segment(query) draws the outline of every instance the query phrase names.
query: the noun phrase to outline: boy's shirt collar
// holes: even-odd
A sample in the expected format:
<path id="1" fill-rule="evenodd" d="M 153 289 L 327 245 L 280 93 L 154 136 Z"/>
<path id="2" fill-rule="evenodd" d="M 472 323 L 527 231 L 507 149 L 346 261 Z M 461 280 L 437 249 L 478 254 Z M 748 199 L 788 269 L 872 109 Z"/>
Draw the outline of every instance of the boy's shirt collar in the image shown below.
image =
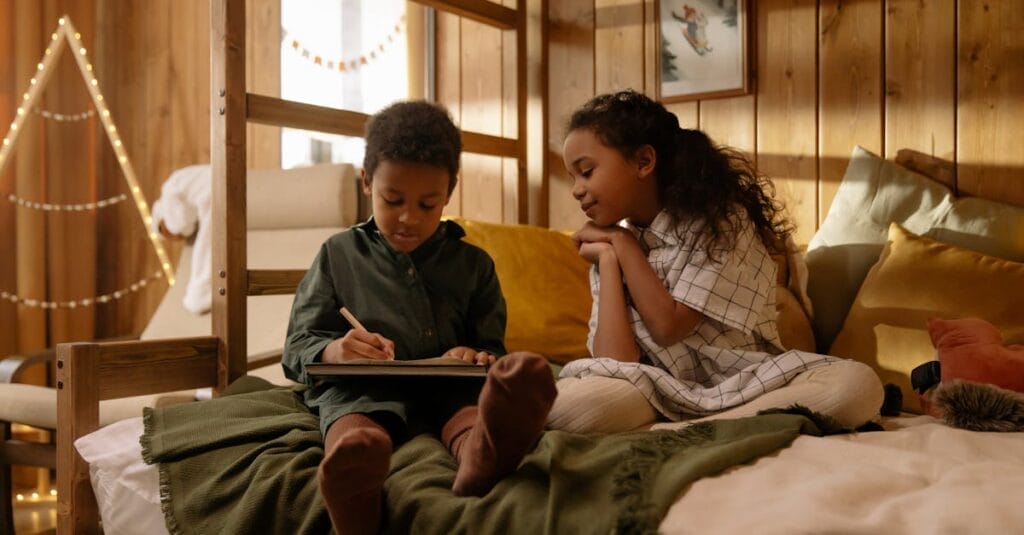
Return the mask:
<path id="1" fill-rule="evenodd" d="M 415 249 L 409 253 L 400 253 L 394 249 L 388 241 L 381 235 L 372 215 L 365 221 L 354 226 L 361 229 L 385 246 L 387 250 L 396 255 L 401 254 L 407 254 L 415 258 L 433 251 L 441 243 L 447 239 L 460 240 L 465 236 L 465 232 L 463 228 L 455 222 L 450 220 L 442 220 L 433 234 Z"/>

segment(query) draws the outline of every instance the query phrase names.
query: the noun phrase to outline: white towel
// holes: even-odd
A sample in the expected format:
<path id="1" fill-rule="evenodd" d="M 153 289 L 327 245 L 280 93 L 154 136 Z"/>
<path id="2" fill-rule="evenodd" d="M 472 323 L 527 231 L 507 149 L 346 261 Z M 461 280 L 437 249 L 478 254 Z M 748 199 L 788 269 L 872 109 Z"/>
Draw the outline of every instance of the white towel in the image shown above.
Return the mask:
<path id="1" fill-rule="evenodd" d="M 207 164 L 184 167 L 173 172 L 163 184 L 160 197 L 154 204 L 152 210 L 154 230 L 159 232 L 159 226 L 162 221 L 166 230 L 174 234 L 191 237 L 195 233 L 191 266 L 191 272 L 183 301 L 184 308 L 192 313 L 199 315 L 207 312 L 211 309 L 211 271 L 212 267 L 210 227 L 211 209 L 211 189 L 212 175 L 211 166 Z"/>

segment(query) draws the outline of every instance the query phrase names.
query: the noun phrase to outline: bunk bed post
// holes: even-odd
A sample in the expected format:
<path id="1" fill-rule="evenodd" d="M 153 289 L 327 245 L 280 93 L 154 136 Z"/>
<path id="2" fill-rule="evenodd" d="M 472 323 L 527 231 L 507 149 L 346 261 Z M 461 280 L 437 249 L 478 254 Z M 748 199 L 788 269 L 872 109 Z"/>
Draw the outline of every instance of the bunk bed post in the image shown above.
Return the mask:
<path id="1" fill-rule="evenodd" d="M 526 223 L 542 227 L 549 227 L 548 188 L 548 136 L 549 130 L 547 118 L 548 100 L 548 48 L 547 44 L 548 28 L 548 0 L 518 0 L 517 10 L 519 14 L 518 31 L 524 35 L 520 49 L 524 59 L 517 62 L 522 70 L 524 82 L 518 84 L 521 97 L 518 103 L 521 124 L 519 135 L 526 147 L 521 156 L 524 160 L 520 167 L 521 190 L 527 195 L 526 208 Z"/>
<path id="2" fill-rule="evenodd" d="M 527 60 L 528 56 L 528 36 L 526 31 L 528 16 L 526 5 L 526 0 L 516 0 L 516 17 L 517 21 L 516 38 L 516 63 L 517 135 L 517 178 L 515 195 L 516 199 L 517 213 L 516 222 L 522 224 L 531 224 L 529 210 L 529 181 L 527 158 L 529 150 L 528 139 L 529 130 L 527 108 L 529 100 L 527 89 L 529 85 Z"/>
<path id="3" fill-rule="evenodd" d="M 246 373 L 247 356 L 246 339 L 247 268 L 246 233 L 246 127 L 246 0 L 211 0 L 211 118 L 212 212 L 212 334 L 219 339 L 217 391 L 223 390 L 230 382 Z"/>
<path id="4" fill-rule="evenodd" d="M 57 441 L 58 447 L 57 466 L 58 478 L 57 529 L 58 535 L 99 533 L 99 514 L 90 480 L 88 465 L 71 445 L 75 439 L 96 430 L 99 426 L 99 378 L 97 374 L 100 347 L 94 343 L 58 344 L 56 365 L 57 393 Z"/>

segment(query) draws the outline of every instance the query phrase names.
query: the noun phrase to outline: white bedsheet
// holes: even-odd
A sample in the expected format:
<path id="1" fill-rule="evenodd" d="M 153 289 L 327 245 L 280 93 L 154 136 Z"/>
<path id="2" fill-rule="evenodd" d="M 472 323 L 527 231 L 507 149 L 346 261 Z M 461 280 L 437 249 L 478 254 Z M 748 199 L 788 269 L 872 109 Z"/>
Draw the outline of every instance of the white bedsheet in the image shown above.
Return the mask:
<path id="1" fill-rule="evenodd" d="M 790 447 L 717 476 L 700 480 L 686 489 L 669 511 L 659 530 L 664 533 L 769 534 L 833 533 L 957 533 L 1024 533 L 1024 433 L 979 433 L 952 428 L 929 416 L 890 419 L 885 426 L 900 430 L 825 437 L 799 436 Z"/>
<path id="2" fill-rule="evenodd" d="M 993 534 L 1024 533 L 1024 433 L 979 433 L 953 429 L 928 416 L 889 419 L 885 426 L 892 431 L 825 437 L 799 436 L 791 446 L 748 465 L 736 467 L 720 475 L 699 480 L 684 491 L 663 520 L 659 532 L 670 534 L 753 534 L 852 533 Z M 75 445 L 87 460 L 94 462 L 91 473 L 102 515 L 109 527 L 151 525 L 163 522 L 159 504 L 154 502 L 157 468 L 143 464 L 136 437 L 143 431 L 140 417 L 119 429 L 110 425 L 80 439 Z M 120 491 L 120 503 L 103 502 L 117 497 Z M 126 491 L 138 494 L 125 500 Z"/>

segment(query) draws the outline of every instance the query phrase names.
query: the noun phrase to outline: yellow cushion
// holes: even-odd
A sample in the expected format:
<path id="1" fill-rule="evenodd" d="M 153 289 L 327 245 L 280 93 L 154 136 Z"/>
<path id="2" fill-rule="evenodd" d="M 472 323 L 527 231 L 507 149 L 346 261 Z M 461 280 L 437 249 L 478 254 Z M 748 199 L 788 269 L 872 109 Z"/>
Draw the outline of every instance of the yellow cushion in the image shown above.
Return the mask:
<path id="1" fill-rule="evenodd" d="M 464 240 L 487 251 L 493 259 L 507 305 L 508 319 L 505 343 L 509 351 L 533 351 L 544 355 L 553 362 L 562 363 L 588 355 L 586 344 L 591 303 L 588 272 L 589 264 L 580 257 L 574 244 L 567 234 L 538 227 L 488 223 L 452 218 L 467 231 Z"/>
<path id="2" fill-rule="evenodd" d="M 797 349 L 809 352 L 814 352 L 816 348 L 814 335 L 811 326 L 810 321 L 796 297 L 786 286 L 779 284 L 777 288 L 776 298 L 777 326 L 781 343 L 785 349 Z"/>
<path id="3" fill-rule="evenodd" d="M 1024 264 L 993 257 L 912 234 L 893 222 L 889 228 L 887 245 L 865 279 L 830 351 L 834 355 L 855 359 L 873 367 L 883 381 L 898 384 L 904 392 L 904 410 L 921 412 L 917 396 L 911 389 L 909 374 L 919 364 L 936 358 L 927 330 L 927 318 L 934 317 L 948 319 L 970 317 L 984 318 L 998 327 L 1009 344 L 1024 342 Z"/>

